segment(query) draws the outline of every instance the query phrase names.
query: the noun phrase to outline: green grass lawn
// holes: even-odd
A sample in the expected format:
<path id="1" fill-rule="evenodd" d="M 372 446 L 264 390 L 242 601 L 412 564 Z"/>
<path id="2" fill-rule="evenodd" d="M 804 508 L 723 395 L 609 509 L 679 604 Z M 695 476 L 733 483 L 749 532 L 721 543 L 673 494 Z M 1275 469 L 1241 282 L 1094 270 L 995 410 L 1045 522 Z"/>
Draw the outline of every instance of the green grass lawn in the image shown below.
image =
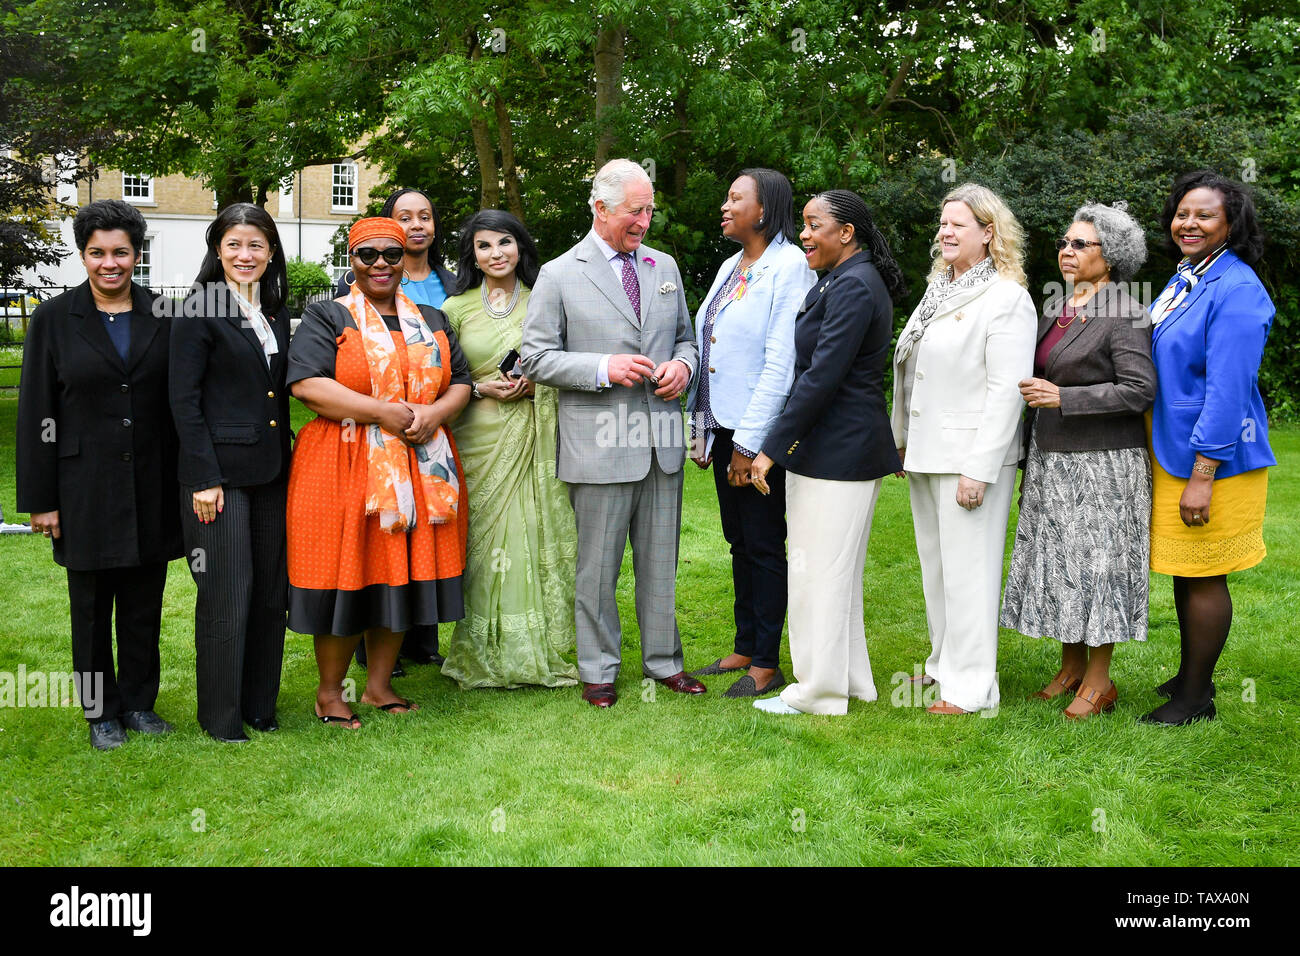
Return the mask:
<path id="1" fill-rule="evenodd" d="M 161 711 L 179 730 L 161 740 L 135 736 L 115 753 L 94 752 L 76 707 L 0 709 L 0 858 L 10 865 L 453 864 L 674 864 L 1271 865 L 1300 863 L 1299 653 L 1295 644 L 1300 555 L 1300 430 L 1277 428 L 1272 439 L 1282 465 L 1271 473 L 1266 563 L 1231 579 L 1237 618 L 1217 677 L 1219 720 L 1178 730 L 1140 726 L 1133 719 L 1159 702 L 1151 689 L 1176 667 L 1178 636 L 1168 577 L 1152 582 L 1150 642 L 1117 650 L 1114 671 L 1121 698 L 1113 715 L 1075 725 L 1060 718 L 1059 706 L 1025 700 L 1057 670 L 1059 646 L 1002 631 L 1000 664 L 1003 705 L 995 717 L 935 718 L 916 706 L 893 706 L 899 680 L 929 653 L 905 484 L 887 479 L 876 514 L 865 576 L 867 638 L 880 701 L 851 703 L 848 717 L 775 718 L 721 696 L 733 675 L 712 678 L 702 699 L 642 689 L 629 559 L 619 591 L 626 633 L 619 705 L 603 712 L 581 703 L 576 689 L 462 692 L 430 667 L 413 667 L 397 688 L 423 705 L 418 714 L 392 717 L 359 705 L 364 727 L 356 734 L 320 726 L 311 712 L 316 675 L 310 638 L 289 634 L 279 709 L 282 731 L 240 747 L 218 745 L 202 735 L 194 719 L 193 586 L 183 562 L 172 563 L 164 611 Z M 70 669 L 65 576 L 38 537 L 0 535 L 0 672 Z M 677 608 L 689 669 L 730 650 L 730 572 L 710 476 L 688 465 Z M 13 434 L 16 401 L 0 396 L 0 504 L 14 521 Z"/>

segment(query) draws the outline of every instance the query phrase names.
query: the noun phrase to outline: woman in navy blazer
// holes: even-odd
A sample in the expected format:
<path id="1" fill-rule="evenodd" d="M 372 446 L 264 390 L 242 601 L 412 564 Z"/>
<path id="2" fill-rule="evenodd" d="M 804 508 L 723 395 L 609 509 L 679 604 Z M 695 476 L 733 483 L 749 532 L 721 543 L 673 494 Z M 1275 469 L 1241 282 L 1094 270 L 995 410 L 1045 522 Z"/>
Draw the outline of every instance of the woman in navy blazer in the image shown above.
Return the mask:
<path id="1" fill-rule="evenodd" d="M 901 272 L 862 198 L 844 189 L 815 195 L 804 208 L 802 240 L 809 266 L 826 274 L 809 290 L 795 323 L 795 368 L 789 399 L 767 436 L 751 470 L 753 484 L 765 495 L 770 489 L 766 476 L 778 464 L 786 469 L 786 507 L 789 526 L 789 626 L 792 663 L 797 683 L 787 686 L 778 698 L 755 701 L 756 708 L 772 713 L 846 714 L 849 697 L 871 702 L 877 697 L 867 652 L 863 620 L 863 570 L 872 517 L 882 478 L 901 469 L 884 403 L 883 380 L 893 328 L 893 303 L 906 292 Z"/>
<path id="2" fill-rule="evenodd" d="M 170 403 L 179 438 L 182 527 L 187 555 L 198 592 L 195 611 L 198 722 L 211 737 L 224 742 L 245 742 L 244 722 L 262 732 L 278 729 L 275 711 L 281 673 L 288 588 L 285 514 L 290 446 L 289 394 L 285 385 L 289 336 L 285 255 L 273 219 L 259 207 L 242 202 L 224 208 L 206 232 L 207 251 L 192 293 L 173 327 L 170 355 Z"/>
<path id="3" fill-rule="evenodd" d="M 1231 627 L 1232 609 L 1226 574 L 1257 565 L 1265 555 L 1262 529 L 1267 491 L 1267 467 L 1277 464 L 1268 443 L 1266 414 L 1256 380 L 1275 308 L 1250 264 L 1259 259 L 1264 244 L 1250 197 L 1242 186 L 1208 170 L 1197 170 L 1177 180 L 1162 214 L 1162 225 L 1183 257 L 1173 278 L 1152 306 L 1152 354 L 1159 381 L 1152 417 L 1153 500 L 1151 570 L 1172 575 L 1181 649 L 1179 673 L 1156 689 L 1170 700 L 1141 719 L 1148 723 L 1178 725 L 1215 717 L 1213 673 Z"/>
<path id="4" fill-rule="evenodd" d="M 786 533 L 783 471 L 777 467 L 767 478 L 777 494 L 763 495 L 750 485 L 751 464 L 786 401 L 793 375 L 795 316 L 805 295 L 817 279 L 794 241 L 792 188 L 787 178 L 773 169 L 744 169 L 731 185 L 722 208 L 722 234 L 743 247 L 723 263 L 695 318 L 701 373 L 695 377 L 687 404 L 692 421 L 692 460 L 703 469 L 712 463 L 723 531 L 732 555 L 735 631 L 733 653 L 692 674 L 699 676 L 747 670 L 723 695 L 749 698 L 779 688 L 786 682 L 778 663 L 787 596 Z"/>

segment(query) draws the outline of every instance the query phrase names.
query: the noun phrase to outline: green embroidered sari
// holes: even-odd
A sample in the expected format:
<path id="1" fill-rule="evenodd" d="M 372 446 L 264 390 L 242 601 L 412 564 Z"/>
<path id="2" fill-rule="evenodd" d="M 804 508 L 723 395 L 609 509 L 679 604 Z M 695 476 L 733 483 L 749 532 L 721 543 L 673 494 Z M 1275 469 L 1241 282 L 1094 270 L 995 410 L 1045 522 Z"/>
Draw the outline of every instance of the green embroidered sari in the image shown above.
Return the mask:
<path id="1" fill-rule="evenodd" d="M 465 689 L 483 687 L 556 686 L 577 684 L 577 667 L 567 659 L 575 650 L 574 595 L 577 532 L 566 486 L 555 477 L 557 394 L 553 388 L 537 385 L 535 398 L 503 403 L 491 398 L 473 399 L 451 428 L 461 457 L 469 498 L 468 560 L 464 579 L 465 617 L 457 623 L 442 671 Z M 529 293 L 524 287 L 512 312 L 502 319 L 490 315 L 483 306 L 478 287 L 446 300 L 442 307 L 466 357 L 475 382 L 498 378 L 497 367 L 511 348 L 519 349 Z"/>

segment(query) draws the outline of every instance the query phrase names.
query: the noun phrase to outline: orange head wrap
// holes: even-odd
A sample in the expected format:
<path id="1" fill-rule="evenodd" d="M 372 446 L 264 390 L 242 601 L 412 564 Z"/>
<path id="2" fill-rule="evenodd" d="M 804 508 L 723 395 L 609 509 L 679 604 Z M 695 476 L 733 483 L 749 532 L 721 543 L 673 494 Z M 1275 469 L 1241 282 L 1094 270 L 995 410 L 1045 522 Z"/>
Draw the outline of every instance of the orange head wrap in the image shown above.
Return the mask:
<path id="1" fill-rule="evenodd" d="M 367 217 L 359 220 L 351 226 L 348 236 L 348 246 L 349 252 L 366 240 L 377 238 L 392 238 L 404 246 L 406 237 L 405 232 L 395 220 L 385 217 Z"/>

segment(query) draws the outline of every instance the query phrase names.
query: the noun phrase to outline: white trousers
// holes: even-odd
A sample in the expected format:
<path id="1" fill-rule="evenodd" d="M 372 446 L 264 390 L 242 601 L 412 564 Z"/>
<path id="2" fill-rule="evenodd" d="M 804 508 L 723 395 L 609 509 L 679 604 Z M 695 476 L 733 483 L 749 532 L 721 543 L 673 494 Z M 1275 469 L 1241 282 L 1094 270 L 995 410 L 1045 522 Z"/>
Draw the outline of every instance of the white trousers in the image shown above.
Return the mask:
<path id="1" fill-rule="evenodd" d="M 942 699 L 970 712 L 992 708 L 999 704 L 997 669 L 998 617 L 1007 526 L 1011 499 L 1016 479 L 1016 465 L 1002 466 L 996 482 L 987 486 L 981 507 L 969 512 L 955 502 L 959 474 L 908 473 L 910 497 L 926 607 L 927 623 L 932 649 L 924 672 L 938 682 Z"/>
<path id="2" fill-rule="evenodd" d="M 796 682 L 783 689 L 781 697 L 787 705 L 809 714 L 846 715 L 849 696 L 870 702 L 878 699 L 867 651 L 863 616 L 863 570 L 873 514 L 881 481 L 838 481 L 817 479 L 786 472 L 789 586 L 788 613 L 790 650 Z"/>

